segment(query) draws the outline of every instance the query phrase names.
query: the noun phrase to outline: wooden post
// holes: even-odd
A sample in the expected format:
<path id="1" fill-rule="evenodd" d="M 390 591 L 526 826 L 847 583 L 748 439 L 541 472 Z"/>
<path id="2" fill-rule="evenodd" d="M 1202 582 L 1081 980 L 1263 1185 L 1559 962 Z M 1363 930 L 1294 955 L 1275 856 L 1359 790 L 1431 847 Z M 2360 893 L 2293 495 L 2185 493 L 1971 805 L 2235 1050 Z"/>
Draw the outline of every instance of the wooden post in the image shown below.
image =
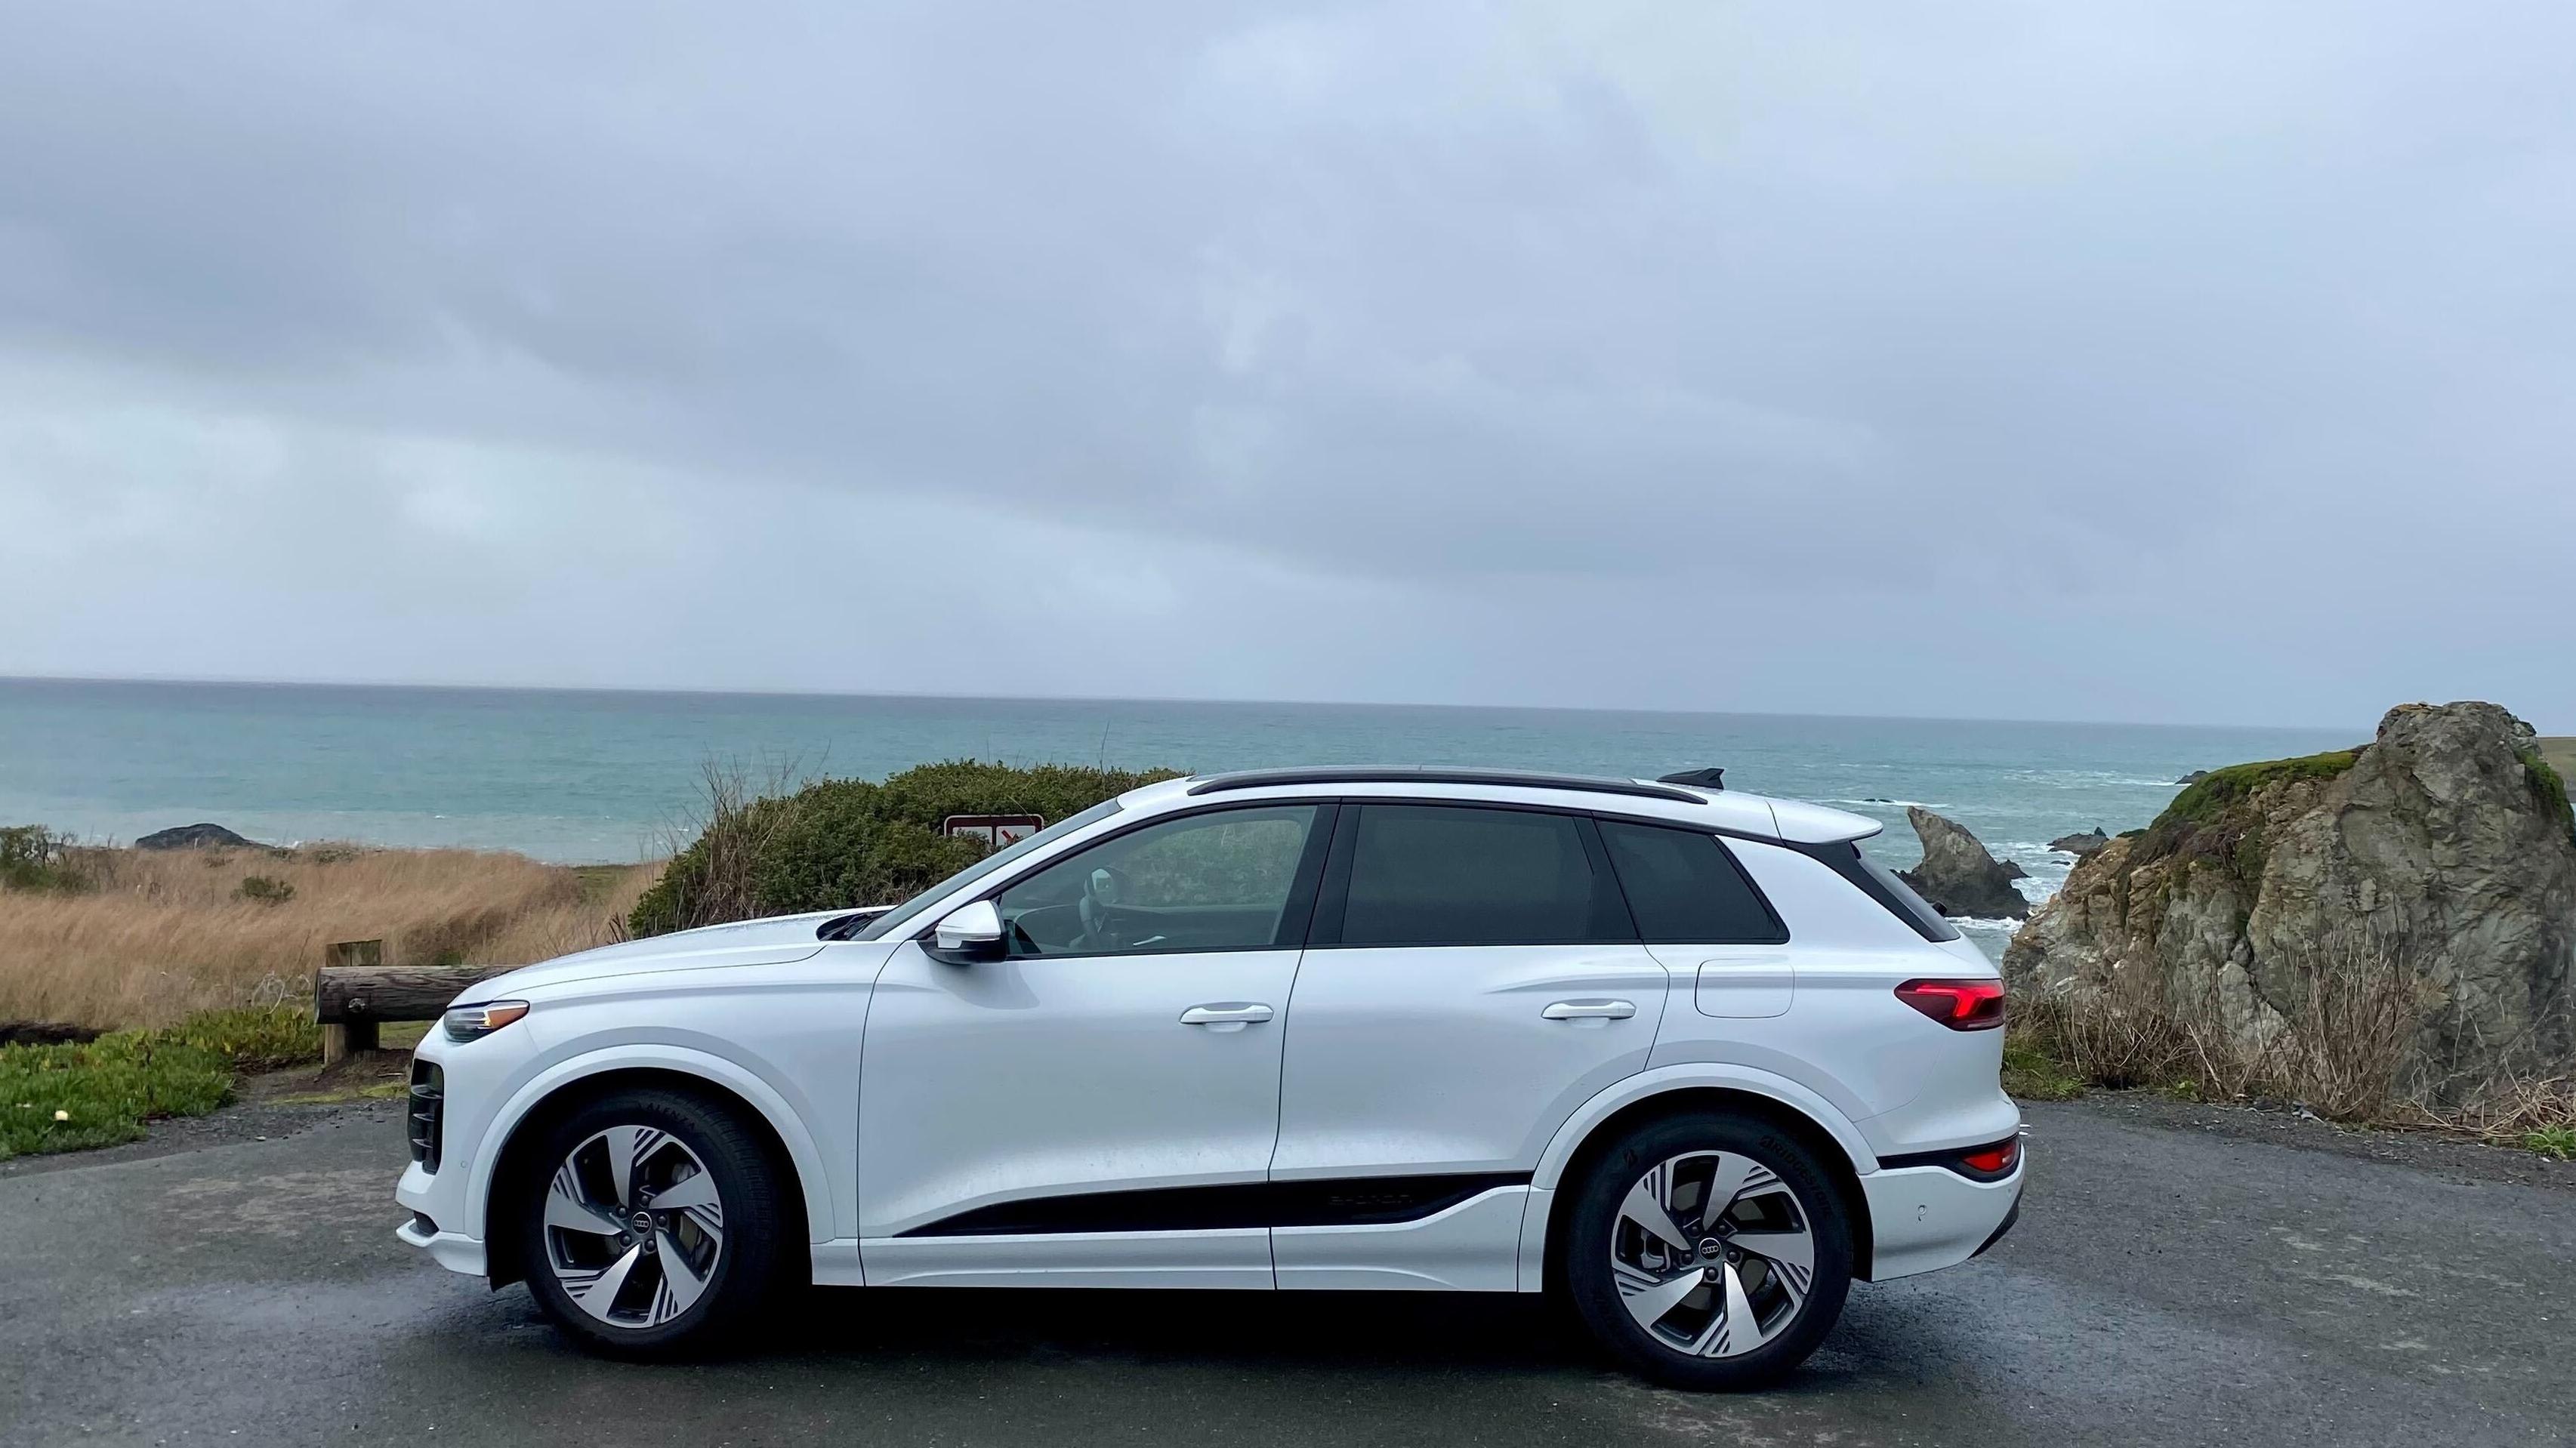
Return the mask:
<path id="1" fill-rule="evenodd" d="M 332 1064 L 354 1053 L 376 1051 L 379 1047 L 377 1018 L 354 1019 L 327 1015 L 322 1008 L 322 975 L 317 975 L 317 1018 L 322 1024 L 324 1065 Z M 380 939 L 332 943 L 325 948 L 324 970 L 362 966 L 381 966 L 384 942 Z"/>

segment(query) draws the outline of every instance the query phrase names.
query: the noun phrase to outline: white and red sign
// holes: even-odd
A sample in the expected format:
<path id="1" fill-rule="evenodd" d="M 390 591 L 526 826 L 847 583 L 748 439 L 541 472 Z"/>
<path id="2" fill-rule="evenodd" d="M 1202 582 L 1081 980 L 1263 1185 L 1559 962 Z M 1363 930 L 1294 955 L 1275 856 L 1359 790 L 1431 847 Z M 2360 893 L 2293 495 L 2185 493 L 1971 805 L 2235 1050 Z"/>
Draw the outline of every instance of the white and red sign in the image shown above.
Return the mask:
<path id="1" fill-rule="evenodd" d="M 949 815 L 942 822 L 941 831 L 944 835 L 977 837 L 995 849 L 1022 839 L 1043 828 L 1045 821 L 1041 816 L 1030 814 Z"/>

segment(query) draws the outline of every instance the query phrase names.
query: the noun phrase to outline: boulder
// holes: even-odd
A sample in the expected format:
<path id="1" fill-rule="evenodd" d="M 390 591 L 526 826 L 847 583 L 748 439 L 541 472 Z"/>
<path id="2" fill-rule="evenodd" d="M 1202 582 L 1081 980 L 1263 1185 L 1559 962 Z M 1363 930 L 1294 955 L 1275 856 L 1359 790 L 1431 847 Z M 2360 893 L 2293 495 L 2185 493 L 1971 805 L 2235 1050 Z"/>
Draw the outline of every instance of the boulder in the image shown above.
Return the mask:
<path id="1" fill-rule="evenodd" d="M 2280 1045 L 2307 1051 L 2335 1037 L 2357 1051 L 2377 1032 L 2394 1092 L 2444 1110 L 2471 1102 L 2521 1076 L 2563 1073 L 2576 1058 L 2576 1004 L 2568 996 L 2576 950 L 2576 830 L 2565 791 L 2540 759 L 2529 727 L 2495 704 L 2404 705 L 2387 713 L 2370 745 L 2321 755 L 2220 769 L 2183 791 L 2147 830 L 2116 839 L 2077 862 L 2064 886 L 2017 934 L 2004 955 L 2005 978 L 2018 993 L 2085 995 L 2155 1010 L 2255 1053 Z"/>
<path id="2" fill-rule="evenodd" d="M 2084 833 L 2070 834 L 2051 841 L 2049 846 L 2052 850 L 2076 855 L 2080 858 L 2099 850 L 2109 843 L 2109 836 L 2097 826 L 2094 830 Z"/>
<path id="3" fill-rule="evenodd" d="M 2212 771 L 2206 770 L 2195 770 L 2186 774 L 2175 781 L 2177 785 L 2186 787 L 2199 783 L 2208 777 Z"/>
<path id="4" fill-rule="evenodd" d="M 2028 901 L 2011 882 L 2027 874 L 2016 864 L 1996 861 L 1971 832 L 1946 818 L 1917 806 L 1908 806 L 1907 815 L 1923 846 L 1923 859 L 1914 870 L 1895 872 L 1945 916 L 2024 919 L 2029 913 Z"/>
<path id="5" fill-rule="evenodd" d="M 258 847 L 255 842 L 219 825 L 201 822 L 157 831 L 134 840 L 134 848 L 152 850 L 223 847 Z"/>

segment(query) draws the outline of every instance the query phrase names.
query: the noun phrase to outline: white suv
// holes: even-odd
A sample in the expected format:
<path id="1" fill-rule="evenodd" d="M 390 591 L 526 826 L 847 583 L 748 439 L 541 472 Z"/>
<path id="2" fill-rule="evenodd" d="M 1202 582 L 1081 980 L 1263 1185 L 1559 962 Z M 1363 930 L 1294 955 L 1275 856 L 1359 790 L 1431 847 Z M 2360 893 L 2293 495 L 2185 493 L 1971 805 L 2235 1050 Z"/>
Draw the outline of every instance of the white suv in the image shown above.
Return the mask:
<path id="1" fill-rule="evenodd" d="M 1604 1345 L 1649 1377 L 1685 1387 L 1744 1387 L 1794 1368 L 1834 1324 L 1852 1277 L 1882 1280 L 1964 1262 L 2008 1229 L 2023 1185 L 2018 1110 L 1998 1087 L 2003 993 L 1991 963 L 1853 844 L 1879 826 L 1847 813 L 1722 790 L 1713 770 L 1648 782 L 1473 771 L 1305 769 L 1179 779 L 1132 791 L 1005 848 L 899 907 L 724 925 L 590 951 L 500 977 L 469 993 L 417 1052 L 401 1235 L 455 1271 L 528 1284 L 557 1325 L 586 1344 L 641 1355 L 719 1339 L 781 1284 L 1561 1291 Z"/>

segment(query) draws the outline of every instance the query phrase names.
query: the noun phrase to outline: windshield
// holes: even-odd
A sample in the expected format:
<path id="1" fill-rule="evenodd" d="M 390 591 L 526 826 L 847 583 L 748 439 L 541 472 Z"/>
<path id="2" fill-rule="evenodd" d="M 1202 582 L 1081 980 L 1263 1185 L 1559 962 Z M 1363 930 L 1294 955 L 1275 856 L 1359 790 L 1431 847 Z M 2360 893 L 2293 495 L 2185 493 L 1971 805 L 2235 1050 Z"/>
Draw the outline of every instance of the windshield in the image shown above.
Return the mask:
<path id="1" fill-rule="evenodd" d="M 1046 845 L 1118 813 L 1121 807 L 1113 797 L 1010 844 L 913 896 L 910 900 L 865 925 L 850 938 L 861 941 L 879 940 L 899 931 L 934 902 L 995 873 Z"/>

